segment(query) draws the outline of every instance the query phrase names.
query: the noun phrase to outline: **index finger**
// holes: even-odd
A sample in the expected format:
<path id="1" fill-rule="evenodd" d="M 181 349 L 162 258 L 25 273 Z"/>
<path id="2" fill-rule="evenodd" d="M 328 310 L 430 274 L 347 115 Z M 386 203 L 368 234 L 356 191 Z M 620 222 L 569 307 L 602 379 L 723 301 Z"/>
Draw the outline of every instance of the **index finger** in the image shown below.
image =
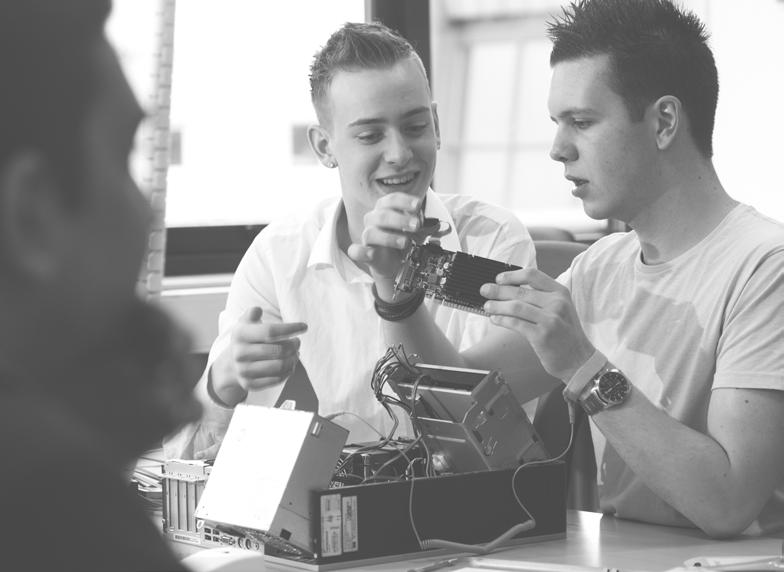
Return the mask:
<path id="1" fill-rule="evenodd" d="M 275 323 L 267 324 L 268 328 L 268 342 L 276 342 L 293 338 L 299 336 L 307 331 L 307 324 L 300 322 Z"/>
<path id="2" fill-rule="evenodd" d="M 501 273 L 496 276 L 496 283 L 500 285 L 514 285 L 516 286 L 525 285 L 537 290 L 549 292 L 554 291 L 560 288 L 560 284 L 542 271 L 534 268 L 525 268 Z"/>
<path id="3" fill-rule="evenodd" d="M 246 324 L 237 331 L 238 340 L 245 342 L 256 343 L 273 343 L 293 338 L 302 334 L 307 330 L 307 324 L 299 322 L 295 322 L 289 323 L 285 322 L 283 323 L 260 323 Z"/>

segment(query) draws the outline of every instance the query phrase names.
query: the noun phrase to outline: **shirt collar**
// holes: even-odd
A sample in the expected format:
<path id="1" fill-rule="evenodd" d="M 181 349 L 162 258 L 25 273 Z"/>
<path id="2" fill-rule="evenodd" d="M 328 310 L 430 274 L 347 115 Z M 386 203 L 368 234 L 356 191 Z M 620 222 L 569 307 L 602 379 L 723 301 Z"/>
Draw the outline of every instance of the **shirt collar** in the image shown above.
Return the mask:
<path id="1" fill-rule="evenodd" d="M 325 207 L 325 223 L 319 231 L 314 242 L 308 262 L 308 267 L 323 265 L 333 266 L 339 269 L 342 265 L 340 261 L 341 254 L 337 242 L 337 224 L 343 209 L 342 199 L 336 199 L 334 203 Z M 450 232 L 439 239 L 442 248 L 452 251 L 462 251 L 454 220 L 446 206 L 437 194 L 432 189 L 428 189 L 426 196 L 426 202 L 424 215 L 428 218 L 435 218 L 450 225 Z"/>
<path id="2" fill-rule="evenodd" d="M 337 229 L 337 223 L 343 208 L 342 200 L 338 197 L 332 203 L 327 205 L 324 210 L 325 218 L 325 223 L 321 226 L 314 242 L 308 262 L 308 267 L 323 265 L 336 266 L 338 258 Z"/>

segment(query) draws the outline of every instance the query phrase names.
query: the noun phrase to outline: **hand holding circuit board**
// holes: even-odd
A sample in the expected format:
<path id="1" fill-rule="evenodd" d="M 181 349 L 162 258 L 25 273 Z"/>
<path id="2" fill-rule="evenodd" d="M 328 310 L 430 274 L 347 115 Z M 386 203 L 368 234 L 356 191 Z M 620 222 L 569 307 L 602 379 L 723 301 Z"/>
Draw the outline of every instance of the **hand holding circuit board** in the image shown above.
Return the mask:
<path id="1" fill-rule="evenodd" d="M 482 284 L 495 282 L 496 274 L 520 267 L 461 252 L 454 252 L 441 248 L 439 239 L 451 232 L 450 223 L 433 218 L 425 218 L 423 199 L 402 193 L 391 193 L 380 198 L 373 209 L 365 216 L 361 244 L 351 244 L 348 249 L 348 254 L 355 262 L 369 266 L 377 281 L 388 282 L 391 291 L 394 278 L 394 290 L 389 294 L 411 294 L 419 291 L 445 305 L 484 315 L 483 304 L 488 300 L 479 293 Z"/>
<path id="2" fill-rule="evenodd" d="M 438 239 L 449 232 L 449 224 L 430 218 L 424 220 L 417 238 L 413 240 L 407 252 L 402 265 L 395 279 L 395 291 L 408 293 L 424 289 L 425 295 L 447 306 L 487 316 L 483 306 L 487 299 L 480 294 L 480 287 L 486 283 L 494 283 L 499 273 L 521 268 L 507 263 L 459 252 L 454 252 L 441 248 Z"/>

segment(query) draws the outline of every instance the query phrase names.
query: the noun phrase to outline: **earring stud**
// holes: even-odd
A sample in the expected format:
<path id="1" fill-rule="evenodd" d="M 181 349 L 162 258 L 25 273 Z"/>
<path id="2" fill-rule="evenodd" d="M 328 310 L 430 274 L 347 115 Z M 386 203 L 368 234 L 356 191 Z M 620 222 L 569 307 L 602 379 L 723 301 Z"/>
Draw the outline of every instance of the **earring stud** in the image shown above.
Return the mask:
<path id="1" fill-rule="evenodd" d="M 326 164 L 327 167 L 330 168 L 334 168 L 337 166 L 337 162 L 333 160 L 329 160 Z"/>

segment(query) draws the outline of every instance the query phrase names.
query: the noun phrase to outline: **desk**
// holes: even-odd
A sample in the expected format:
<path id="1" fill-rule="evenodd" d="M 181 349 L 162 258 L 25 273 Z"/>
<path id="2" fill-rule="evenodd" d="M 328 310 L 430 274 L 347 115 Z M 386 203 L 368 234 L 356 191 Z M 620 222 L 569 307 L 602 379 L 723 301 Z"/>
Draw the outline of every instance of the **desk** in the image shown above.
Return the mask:
<path id="1" fill-rule="evenodd" d="M 585 567 L 616 568 L 623 572 L 632 570 L 643 571 L 661 571 L 681 566 L 685 560 L 699 556 L 748 556 L 749 559 L 780 554 L 782 540 L 770 537 L 749 537 L 722 541 L 712 540 L 697 530 L 643 524 L 587 512 L 569 511 L 567 515 L 567 535 L 565 539 L 540 542 L 520 545 L 494 553 L 491 557 L 499 559 L 562 564 Z M 398 572 L 443 559 L 443 555 L 369 566 L 346 568 L 347 571 L 364 572 Z M 449 572 L 449 567 L 439 572 Z"/>

